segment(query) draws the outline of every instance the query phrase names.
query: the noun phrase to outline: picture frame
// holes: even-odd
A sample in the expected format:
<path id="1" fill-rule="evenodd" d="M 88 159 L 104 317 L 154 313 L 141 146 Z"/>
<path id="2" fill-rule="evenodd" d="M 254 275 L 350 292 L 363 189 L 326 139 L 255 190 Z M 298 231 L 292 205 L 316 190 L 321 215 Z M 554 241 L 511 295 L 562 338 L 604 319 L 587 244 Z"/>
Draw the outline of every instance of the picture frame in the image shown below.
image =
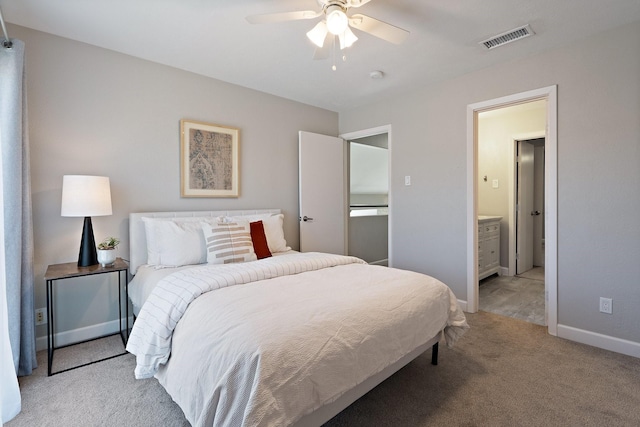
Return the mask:
<path id="1" fill-rule="evenodd" d="M 181 135 L 180 161 L 181 167 L 181 197 L 239 197 L 239 129 L 183 119 L 180 121 Z"/>

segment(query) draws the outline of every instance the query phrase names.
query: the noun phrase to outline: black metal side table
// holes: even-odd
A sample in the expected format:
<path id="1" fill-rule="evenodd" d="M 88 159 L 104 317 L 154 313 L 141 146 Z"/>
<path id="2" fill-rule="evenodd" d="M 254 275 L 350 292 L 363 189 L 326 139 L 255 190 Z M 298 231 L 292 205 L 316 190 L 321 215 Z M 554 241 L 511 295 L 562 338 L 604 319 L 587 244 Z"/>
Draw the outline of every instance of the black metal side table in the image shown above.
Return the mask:
<path id="1" fill-rule="evenodd" d="M 117 258 L 112 266 L 103 267 L 99 264 L 87 267 L 78 267 L 76 262 L 59 264 L 49 265 L 45 274 L 46 285 L 47 289 L 47 310 L 48 314 L 47 331 L 48 355 L 48 376 L 68 371 L 123 355 L 127 353 L 125 352 L 52 373 L 52 366 L 54 351 L 58 348 L 62 348 L 114 335 L 119 334 L 125 347 L 128 339 L 129 331 L 129 316 L 128 303 L 125 299 L 125 327 L 123 331 L 122 306 L 122 296 L 121 292 L 122 286 L 122 273 L 124 273 L 125 291 L 125 298 L 128 294 L 128 264 L 121 258 Z M 53 291 L 53 285 L 55 281 L 71 278 L 87 276 L 117 272 L 118 278 L 119 322 L 119 332 L 98 337 L 55 348 L 55 342 L 54 314 Z"/>

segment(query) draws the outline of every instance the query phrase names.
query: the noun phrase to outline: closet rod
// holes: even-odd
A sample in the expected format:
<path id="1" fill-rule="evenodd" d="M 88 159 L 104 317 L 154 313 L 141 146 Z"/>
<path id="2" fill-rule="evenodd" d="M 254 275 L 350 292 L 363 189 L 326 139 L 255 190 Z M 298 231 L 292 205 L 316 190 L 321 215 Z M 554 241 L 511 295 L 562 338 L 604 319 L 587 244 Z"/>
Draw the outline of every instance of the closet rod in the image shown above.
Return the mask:
<path id="1" fill-rule="evenodd" d="M 4 48 L 10 48 L 12 47 L 12 43 L 10 39 L 6 28 L 1 9 L 0 10 L 0 22 L 5 39 L 2 44 Z"/>

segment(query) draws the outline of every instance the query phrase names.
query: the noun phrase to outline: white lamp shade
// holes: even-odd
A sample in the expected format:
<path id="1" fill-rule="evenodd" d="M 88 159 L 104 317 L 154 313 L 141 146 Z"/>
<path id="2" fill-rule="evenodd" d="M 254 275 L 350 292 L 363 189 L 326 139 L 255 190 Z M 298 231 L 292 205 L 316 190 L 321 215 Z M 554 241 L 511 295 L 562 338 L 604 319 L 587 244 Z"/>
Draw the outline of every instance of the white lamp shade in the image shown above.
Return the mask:
<path id="1" fill-rule="evenodd" d="M 325 21 L 320 21 L 313 29 L 307 32 L 307 36 L 314 44 L 320 48 L 322 48 L 328 32 L 327 26 Z"/>
<path id="2" fill-rule="evenodd" d="M 353 45 L 354 42 L 358 40 L 357 36 L 353 33 L 349 27 L 347 27 L 343 33 L 339 35 L 340 47 L 341 50 L 349 47 Z"/>
<path id="3" fill-rule="evenodd" d="M 109 178 L 100 176 L 72 175 L 65 175 L 63 178 L 61 216 L 68 217 L 80 217 L 103 216 L 112 214 L 112 209 Z"/>

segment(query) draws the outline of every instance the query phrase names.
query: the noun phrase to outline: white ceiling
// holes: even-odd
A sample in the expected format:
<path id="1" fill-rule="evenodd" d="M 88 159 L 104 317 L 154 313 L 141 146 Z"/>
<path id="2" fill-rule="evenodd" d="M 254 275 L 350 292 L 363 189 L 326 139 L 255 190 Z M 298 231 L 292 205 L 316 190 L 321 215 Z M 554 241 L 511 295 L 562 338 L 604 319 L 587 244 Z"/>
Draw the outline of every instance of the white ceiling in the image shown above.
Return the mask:
<path id="1" fill-rule="evenodd" d="M 247 15 L 300 10 L 318 10 L 315 0 L 0 0 L 2 11 L 7 22 L 102 47 L 334 111 L 349 109 L 424 85 L 503 62 L 542 52 L 609 29 L 640 20 L 640 0 L 373 0 L 356 11 L 408 30 L 411 34 L 404 44 L 397 46 L 355 30 L 359 40 L 346 51 L 347 61 L 338 58 L 336 72 L 331 69 L 332 59 L 313 60 L 314 47 L 304 34 L 320 19 L 271 24 L 253 25 L 244 20 Z M 478 45 L 481 40 L 529 23 L 537 35 L 488 51 Z M 382 70 L 386 77 L 377 81 L 368 77 L 372 70 Z"/>

